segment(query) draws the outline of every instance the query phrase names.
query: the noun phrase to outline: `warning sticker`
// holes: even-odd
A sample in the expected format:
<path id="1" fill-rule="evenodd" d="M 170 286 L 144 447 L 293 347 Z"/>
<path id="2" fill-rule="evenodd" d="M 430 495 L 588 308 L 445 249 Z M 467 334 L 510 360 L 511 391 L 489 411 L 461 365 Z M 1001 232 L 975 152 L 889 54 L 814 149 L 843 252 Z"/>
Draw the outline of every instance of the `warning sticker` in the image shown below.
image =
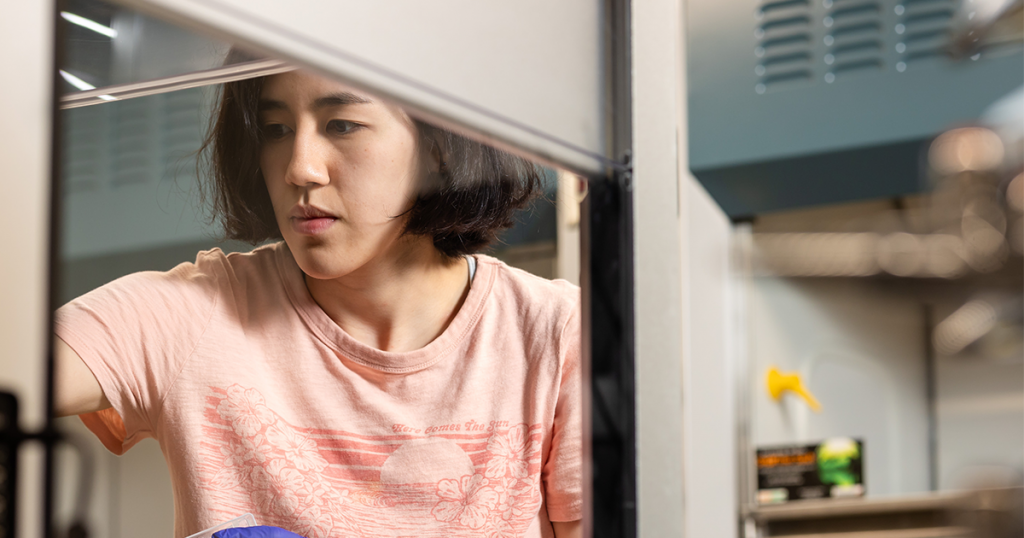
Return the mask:
<path id="1" fill-rule="evenodd" d="M 863 444 L 861 440 L 843 437 L 828 439 L 819 444 L 758 448 L 757 453 L 758 487 L 757 503 L 767 504 L 798 500 L 824 498 L 857 497 L 864 495 Z"/>

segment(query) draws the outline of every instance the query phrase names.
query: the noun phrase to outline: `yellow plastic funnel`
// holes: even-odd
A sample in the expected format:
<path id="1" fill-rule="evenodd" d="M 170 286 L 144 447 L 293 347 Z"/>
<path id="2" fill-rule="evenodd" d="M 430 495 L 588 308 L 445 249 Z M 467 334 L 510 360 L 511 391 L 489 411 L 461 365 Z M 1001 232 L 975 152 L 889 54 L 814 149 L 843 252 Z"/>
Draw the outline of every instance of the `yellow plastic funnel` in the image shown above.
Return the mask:
<path id="1" fill-rule="evenodd" d="M 817 399 L 805 388 L 799 374 L 794 372 L 786 373 L 782 373 L 774 366 L 768 369 L 767 378 L 767 386 L 769 393 L 775 401 L 779 401 L 786 390 L 791 391 L 801 397 L 814 412 L 821 412 L 821 406 Z"/>

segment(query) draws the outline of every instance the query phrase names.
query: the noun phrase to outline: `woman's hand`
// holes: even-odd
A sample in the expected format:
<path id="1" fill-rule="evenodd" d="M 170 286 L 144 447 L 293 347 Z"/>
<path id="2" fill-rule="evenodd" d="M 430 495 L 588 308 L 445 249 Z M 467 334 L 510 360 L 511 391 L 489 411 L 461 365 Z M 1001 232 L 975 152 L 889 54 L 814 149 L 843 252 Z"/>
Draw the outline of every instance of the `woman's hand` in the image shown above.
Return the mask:
<path id="1" fill-rule="evenodd" d="M 261 526 L 255 527 L 227 529 L 214 533 L 212 538 L 302 538 L 301 536 L 277 527 Z"/>

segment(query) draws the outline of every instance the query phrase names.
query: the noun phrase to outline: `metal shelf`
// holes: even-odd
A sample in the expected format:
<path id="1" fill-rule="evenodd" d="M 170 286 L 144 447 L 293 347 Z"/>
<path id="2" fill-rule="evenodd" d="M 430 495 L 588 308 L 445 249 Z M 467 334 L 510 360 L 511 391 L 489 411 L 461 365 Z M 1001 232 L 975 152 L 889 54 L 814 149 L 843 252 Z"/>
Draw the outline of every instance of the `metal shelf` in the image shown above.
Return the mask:
<path id="1" fill-rule="evenodd" d="M 983 538 L 1010 536 L 1020 528 L 1022 515 L 1019 509 L 1023 491 L 1019 488 L 933 493 L 909 497 L 864 499 L 798 501 L 781 505 L 763 506 L 750 509 L 747 515 L 748 529 L 756 529 L 757 538 Z"/>
<path id="2" fill-rule="evenodd" d="M 840 500 L 832 499 L 796 501 L 784 504 L 760 506 L 751 511 L 751 516 L 760 521 L 774 521 L 815 518 L 878 514 L 949 509 L 966 501 L 968 495 L 959 493 L 938 493 L 912 497 L 880 498 L 867 498 Z"/>

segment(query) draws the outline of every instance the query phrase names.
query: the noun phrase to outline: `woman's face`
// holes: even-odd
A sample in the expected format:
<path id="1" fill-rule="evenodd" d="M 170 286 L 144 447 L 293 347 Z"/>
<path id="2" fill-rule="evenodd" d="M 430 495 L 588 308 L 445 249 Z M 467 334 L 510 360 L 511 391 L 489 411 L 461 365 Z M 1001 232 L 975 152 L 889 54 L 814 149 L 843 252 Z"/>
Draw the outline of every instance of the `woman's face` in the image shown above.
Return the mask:
<path id="1" fill-rule="evenodd" d="M 417 130 L 413 121 L 400 109 L 351 90 L 335 82 L 307 73 L 296 71 L 269 77 L 263 85 L 259 106 L 259 118 L 263 140 L 260 155 L 260 163 L 280 230 L 299 265 L 307 275 L 320 279 L 338 278 L 349 274 L 371 261 L 389 253 L 400 255 L 402 245 L 430 238 L 402 235 L 406 219 L 401 216 L 413 205 L 426 162 L 419 147 Z"/>

